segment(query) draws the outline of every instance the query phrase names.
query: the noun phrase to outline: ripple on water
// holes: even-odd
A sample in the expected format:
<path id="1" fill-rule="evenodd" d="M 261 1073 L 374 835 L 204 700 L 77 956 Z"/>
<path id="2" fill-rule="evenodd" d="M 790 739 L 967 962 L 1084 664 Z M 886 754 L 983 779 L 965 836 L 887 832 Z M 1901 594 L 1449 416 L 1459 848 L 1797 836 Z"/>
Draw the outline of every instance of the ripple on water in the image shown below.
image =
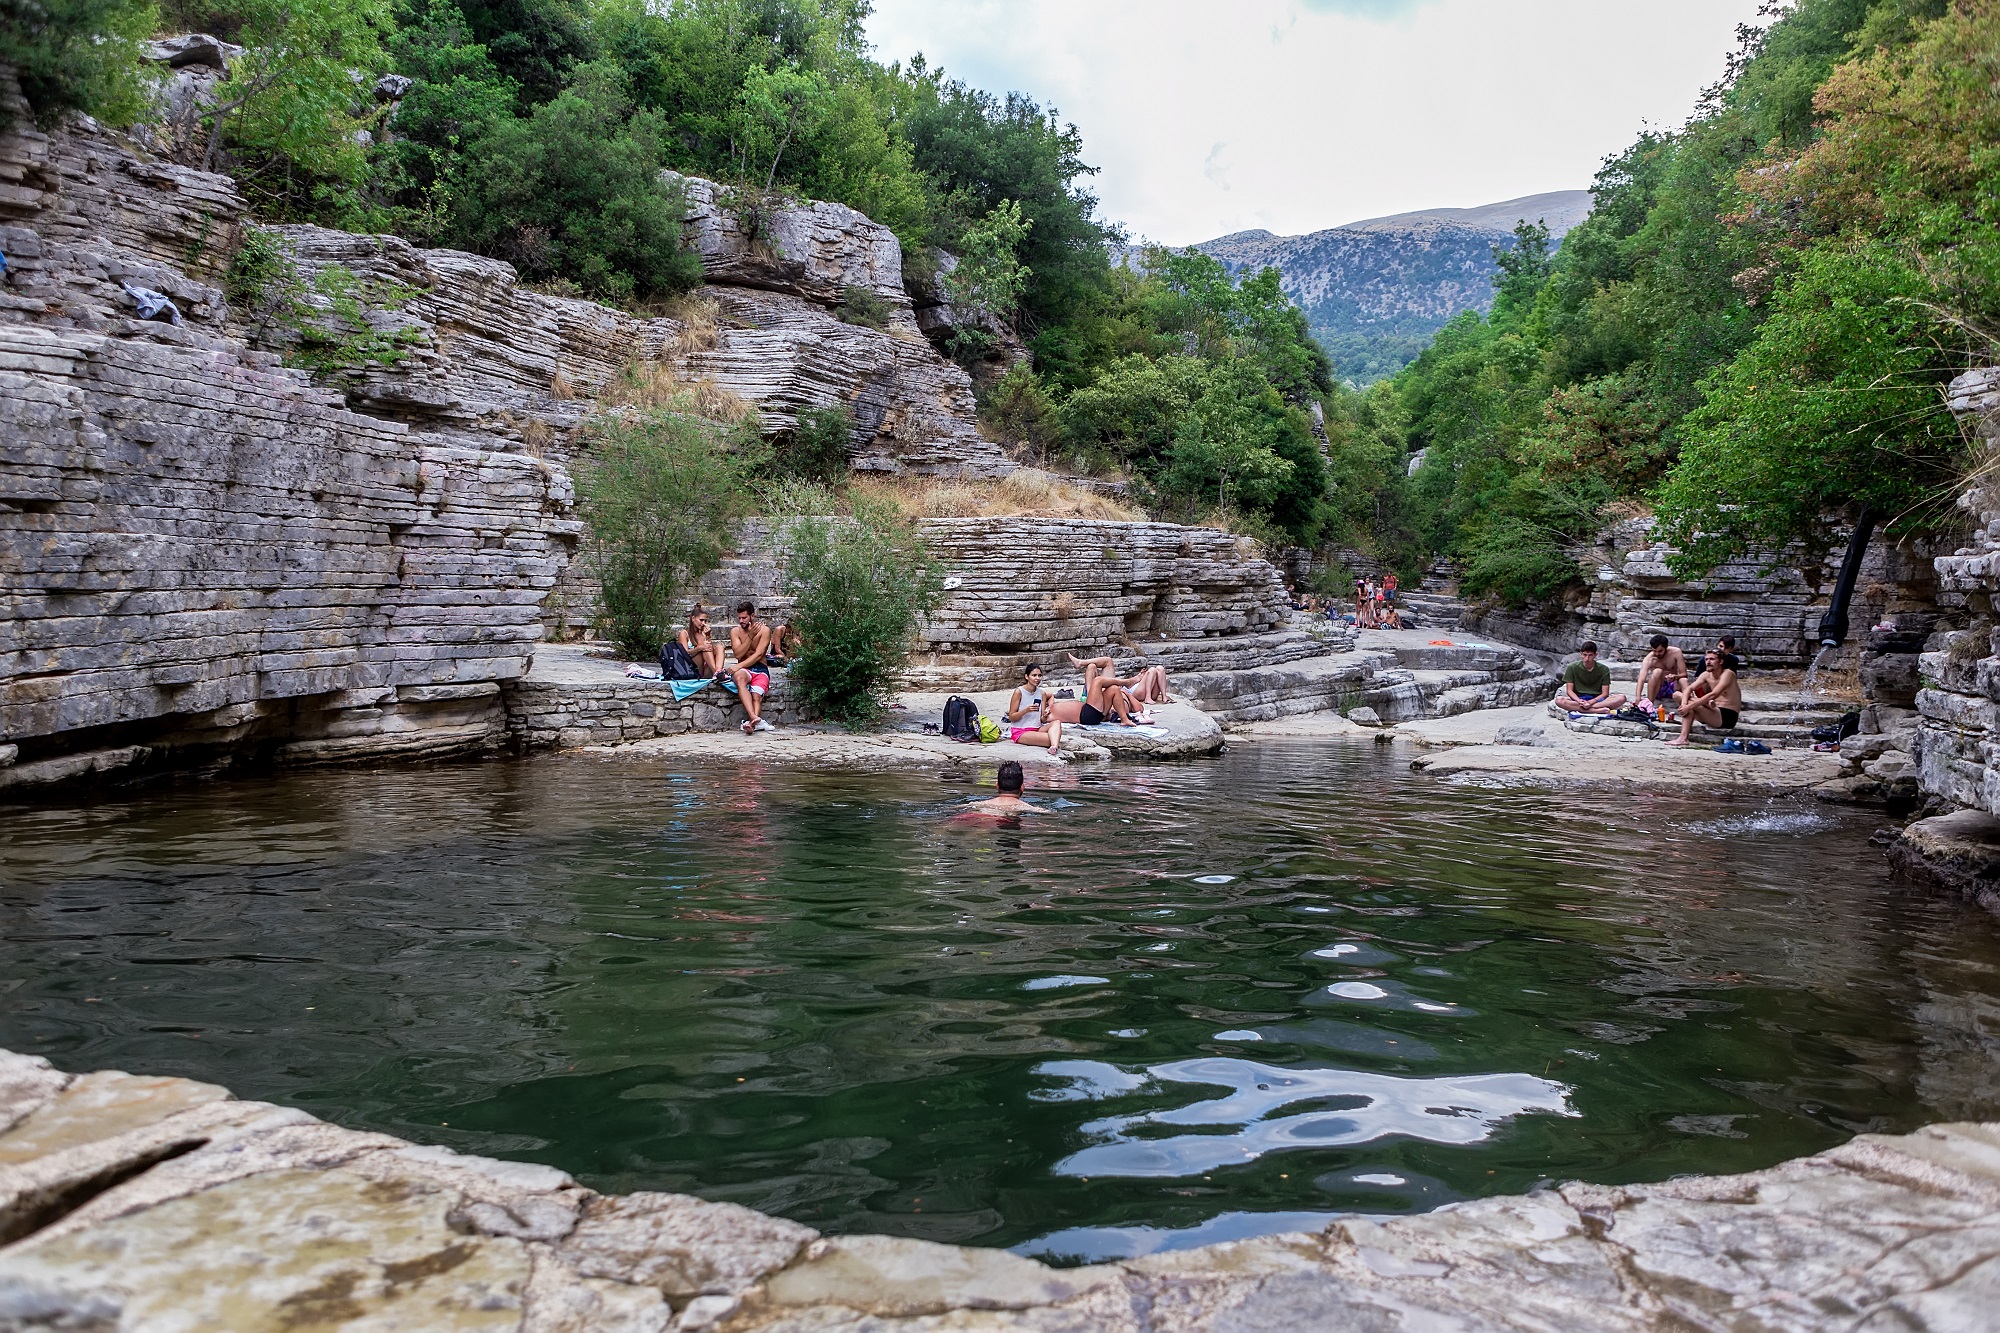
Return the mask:
<path id="1" fill-rule="evenodd" d="M 1102 1100 L 1136 1094 L 1155 1082 L 1223 1086 L 1227 1095 L 1176 1107 L 1101 1118 L 1080 1126 L 1083 1135 L 1100 1141 L 1062 1159 L 1051 1169 L 1061 1177 L 1178 1177 L 1251 1162 L 1271 1152 L 1359 1144 L 1395 1136 L 1454 1146 L 1481 1142 L 1505 1121 L 1530 1112 L 1573 1117 L 1566 1085 L 1522 1072 L 1430 1078 L 1387 1075 L 1335 1068 L 1283 1067 L 1230 1057 L 1208 1057 L 1164 1063 L 1138 1072 L 1097 1061 L 1055 1061 L 1038 1066 L 1035 1072 L 1070 1081 L 1059 1095 L 1065 1100 Z M 1141 1133 L 1162 1126 L 1237 1127 L 1234 1133 L 1203 1132 L 1159 1137 Z M 1321 1103 L 1308 1111 L 1276 1114 L 1300 1102 Z"/>

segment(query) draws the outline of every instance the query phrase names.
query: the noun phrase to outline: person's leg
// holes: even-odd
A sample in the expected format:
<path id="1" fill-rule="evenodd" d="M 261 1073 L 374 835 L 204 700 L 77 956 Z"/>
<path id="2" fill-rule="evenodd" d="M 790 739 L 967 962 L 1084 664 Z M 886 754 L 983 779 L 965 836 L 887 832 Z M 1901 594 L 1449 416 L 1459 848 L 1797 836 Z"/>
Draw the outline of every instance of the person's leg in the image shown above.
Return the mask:
<path id="1" fill-rule="evenodd" d="M 1628 702 L 1626 695 L 1608 692 L 1591 701 L 1589 711 L 1600 714 L 1614 713 Z"/>
<path id="2" fill-rule="evenodd" d="M 1689 744 L 1693 724 L 1699 720 L 1704 726 L 1718 727 L 1722 719 L 1718 708 L 1711 704 L 1704 703 L 1681 709 L 1681 731 L 1677 738 L 1665 743 L 1671 746 L 1683 747 Z"/>
<path id="3" fill-rule="evenodd" d="M 1115 713 L 1122 725 L 1129 726 L 1136 725 L 1132 717 L 1135 706 L 1129 692 L 1122 688 L 1114 687 L 1105 689 L 1106 712 Z"/>
<path id="4" fill-rule="evenodd" d="M 1654 699 L 1654 691 L 1658 683 L 1664 679 L 1664 668 L 1642 668 L 1636 686 L 1636 697 L 1640 700 Z"/>
<path id="5" fill-rule="evenodd" d="M 746 719 L 740 728 L 747 733 L 753 731 L 758 720 L 761 704 L 759 697 L 751 687 L 751 673 L 746 669 L 739 667 L 733 671 L 733 678 L 737 687 L 738 696 L 746 714 Z"/>

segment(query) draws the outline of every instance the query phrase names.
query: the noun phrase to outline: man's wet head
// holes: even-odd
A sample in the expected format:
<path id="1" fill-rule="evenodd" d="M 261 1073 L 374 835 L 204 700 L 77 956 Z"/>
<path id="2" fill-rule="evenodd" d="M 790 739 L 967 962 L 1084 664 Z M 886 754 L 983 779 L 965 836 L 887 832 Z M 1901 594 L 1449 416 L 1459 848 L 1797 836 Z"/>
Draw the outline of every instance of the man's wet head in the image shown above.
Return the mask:
<path id="1" fill-rule="evenodd" d="M 1004 795 L 1019 795 L 1023 787 L 1024 773 L 1021 763 L 1009 760 L 999 766 L 996 785 L 999 792 Z"/>

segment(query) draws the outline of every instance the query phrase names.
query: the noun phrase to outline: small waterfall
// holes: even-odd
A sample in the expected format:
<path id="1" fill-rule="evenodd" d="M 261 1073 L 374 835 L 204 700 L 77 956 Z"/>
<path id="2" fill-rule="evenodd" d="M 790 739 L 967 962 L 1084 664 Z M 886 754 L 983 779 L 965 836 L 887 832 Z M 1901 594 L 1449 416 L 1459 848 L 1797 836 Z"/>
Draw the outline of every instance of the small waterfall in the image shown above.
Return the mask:
<path id="1" fill-rule="evenodd" d="M 1835 643 L 1823 643 L 1806 672 L 1799 691 L 1787 720 L 1788 728 L 1797 726 L 1799 714 L 1815 701 L 1817 690 L 1817 678 L 1823 665 L 1839 646 Z"/>

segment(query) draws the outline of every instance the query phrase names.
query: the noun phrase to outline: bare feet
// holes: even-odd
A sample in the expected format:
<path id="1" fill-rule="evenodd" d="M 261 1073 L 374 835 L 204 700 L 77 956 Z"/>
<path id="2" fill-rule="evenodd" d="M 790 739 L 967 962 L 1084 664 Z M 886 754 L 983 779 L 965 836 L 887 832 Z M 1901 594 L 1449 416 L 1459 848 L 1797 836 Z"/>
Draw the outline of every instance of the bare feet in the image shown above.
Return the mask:
<path id="1" fill-rule="evenodd" d="M 1678 738 L 1664 742 L 1667 746 L 1679 748 L 1687 746 L 1690 743 L 1684 739 Z"/>

